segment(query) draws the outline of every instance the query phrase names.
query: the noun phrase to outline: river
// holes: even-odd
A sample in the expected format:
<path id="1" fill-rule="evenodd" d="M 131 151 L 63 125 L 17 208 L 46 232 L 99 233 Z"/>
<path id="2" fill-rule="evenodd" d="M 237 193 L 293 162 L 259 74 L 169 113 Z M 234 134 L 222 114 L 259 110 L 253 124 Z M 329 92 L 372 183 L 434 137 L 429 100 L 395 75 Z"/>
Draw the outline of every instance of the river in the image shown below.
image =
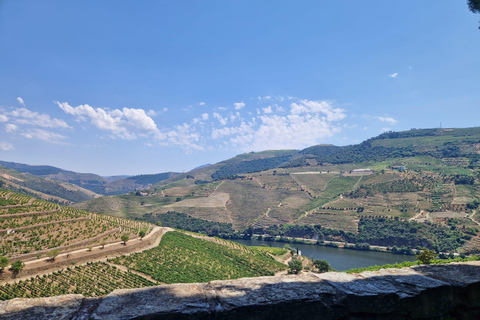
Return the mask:
<path id="1" fill-rule="evenodd" d="M 370 251 L 363 251 L 312 245 L 294 244 L 290 244 L 294 248 L 298 248 L 303 256 L 315 259 L 320 259 L 328 261 L 333 268 L 338 271 L 343 271 L 355 268 L 366 267 L 375 265 L 392 264 L 397 262 L 410 261 L 416 261 L 415 256 L 407 255 L 400 255 Z M 264 244 L 268 246 L 281 247 L 282 249 L 285 244 L 286 243 L 257 240 L 231 240 L 247 246 L 260 246 Z"/>

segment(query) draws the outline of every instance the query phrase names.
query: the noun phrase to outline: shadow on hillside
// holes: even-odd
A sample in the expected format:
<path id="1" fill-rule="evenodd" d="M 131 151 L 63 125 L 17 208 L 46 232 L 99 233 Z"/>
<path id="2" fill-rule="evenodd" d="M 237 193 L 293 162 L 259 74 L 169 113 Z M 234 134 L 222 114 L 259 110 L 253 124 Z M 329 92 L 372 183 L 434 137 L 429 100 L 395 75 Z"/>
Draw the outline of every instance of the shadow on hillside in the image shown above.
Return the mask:
<path id="1" fill-rule="evenodd" d="M 480 319 L 480 265 L 450 264 L 446 265 L 420 266 L 411 269 L 391 269 L 378 272 L 367 272 L 357 275 L 334 272 L 316 275 L 307 272 L 298 276 L 266 277 L 213 282 L 198 284 L 178 284 L 131 290 L 119 290 L 105 298 L 83 299 L 81 306 L 78 299 L 65 300 L 50 298 L 53 304 L 49 306 L 33 307 L 19 311 L 12 310 L 8 315 L 0 313 L 0 319 L 136 319 L 140 320 L 167 319 L 273 319 L 342 319 L 444 319 L 448 316 L 454 319 Z M 0 304 L 0 310 L 5 309 L 5 305 Z"/>

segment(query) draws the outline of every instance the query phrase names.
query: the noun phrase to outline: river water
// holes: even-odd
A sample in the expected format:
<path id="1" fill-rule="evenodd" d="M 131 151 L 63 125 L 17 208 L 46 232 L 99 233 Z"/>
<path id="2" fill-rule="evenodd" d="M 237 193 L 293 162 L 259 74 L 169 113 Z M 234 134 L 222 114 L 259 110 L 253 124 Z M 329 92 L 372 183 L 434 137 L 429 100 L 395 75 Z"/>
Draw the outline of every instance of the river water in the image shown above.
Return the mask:
<path id="1" fill-rule="evenodd" d="M 398 255 L 394 254 L 377 252 L 335 248 L 322 246 L 297 244 L 291 244 L 291 248 L 298 248 L 303 256 L 315 259 L 320 259 L 328 261 L 333 268 L 338 271 L 343 271 L 355 268 L 365 267 L 377 265 L 392 264 L 397 262 L 410 261 L 416 261 L 415 256 L 405 255 Z M 231 240 L 247 246 L 260 246 L 263 244 L 274 247 L 283 247 L 286 243 L 257 240 Z"/>

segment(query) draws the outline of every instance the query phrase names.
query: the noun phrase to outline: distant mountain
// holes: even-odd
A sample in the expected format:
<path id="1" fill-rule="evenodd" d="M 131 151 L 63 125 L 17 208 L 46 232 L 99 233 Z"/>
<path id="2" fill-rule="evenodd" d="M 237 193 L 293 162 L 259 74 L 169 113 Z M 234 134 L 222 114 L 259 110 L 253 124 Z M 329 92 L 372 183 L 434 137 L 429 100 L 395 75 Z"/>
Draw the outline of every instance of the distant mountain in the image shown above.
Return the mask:
<path id="1" fill-rule="evenodd" d="M 355 232 L 359 214 L 365 212 L 374 215 L 387 215 L 411 218 L 421 210 L 459 210 L 468 205 L 474 207 L 480 199 L 478 195 L 480 160 L 480 128 L 459 129 L 417 129 L 401 132 L 388 132 L 355 145 L 343 146 L 319 145 L 300 150 L 281 150 L 245 153 L 209 166 L 200 168 L 168 178 L 150 186 L 146 195 L 129 194 L 118 197 L 107 197 L 94 199 L 74 206 L 96 212 L 140 218 L 146 215 L 177 211 L 199 218 L 225 223 L 232 223 L 234 227 L 240 229 L 249 225 L 263 227 L 276 224 L 289 223 L 295 224 L 316 223 Z M 408 174 L 401 173 L 406 167 Z M 452 184 L 460 185 L 453 189 Z"/>
<path id="2" fill-rule="evenodd" d="M 91 191 L 92 195 L 87 198 L 78 199 L 74 200 L 70 197 L 69 201 L 77 202 L 86 200 L 99 195 L 113 195 L 125 193 L 132 191 L 145 189 L 151 185 L 172 177 L 178 174 L 172 172 L 132 176 L 115 176 L 106 178 L 92 173 L 78 173 L 51 166 L 41 165 L 30 165 L 12 162 L 0 161 L 0 165 L 6 168 L 13 169 L 20 173 L 29 174 L 42 178 L 46 178 L 51 180 L 64 182 L 70 184 L 72 184 Z"/>
<path id="3" fill-rule="evenodd" d="M 25 172 L 20 172 L 13 169 L 2 167 L 0 167 L 0 187 L 2 188 L 29 195 L 46 200 L 53 201 L 62 204 L 69 204 L 88 200 L 99 196 L 99 195 L 91 191 L 70 183 L 41 177 Z"/>
<path id="4" fill-rule="evenodd" d="M 131 175 L 117 175 L 115 176 L 101 176 L 105 179 L 111 182 L 124 179 L 131 177 Z"/>
<path id="5" fill-rule="evenodd" d="M 205 164 L 197 167 L 191 170 L 192 171 L 199 169 L 205 168 L 213 165 L 209 163 L 207 164 Z"/>

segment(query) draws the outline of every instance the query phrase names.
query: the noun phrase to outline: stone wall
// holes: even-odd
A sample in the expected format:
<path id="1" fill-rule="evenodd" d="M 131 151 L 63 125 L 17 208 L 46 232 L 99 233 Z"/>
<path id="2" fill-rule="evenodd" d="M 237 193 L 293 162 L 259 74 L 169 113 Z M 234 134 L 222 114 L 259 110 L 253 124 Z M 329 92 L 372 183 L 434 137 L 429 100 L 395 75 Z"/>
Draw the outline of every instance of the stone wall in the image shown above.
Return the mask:
<path id="1" fill-rule="evenodd" d="M 420 319 L 480 319 L 480 262 L 413 267 L 401 269 L 390 269 L 351 275 L 346 273 L 334 272 L 321 274 L 305 273 L 298 275 L 251 278 L 204 283 L 164 285 L 150 288 L 127 290 L 117 290 L 107 296 L 100 298 L 84 298 L 78 295 L 72 295 L 39 299 L 16 299 L 0 302 L 0 319 L 66 319 L 76 320 L 99 319 L 105 320 L 130 319 L 280 319 Z"/>

